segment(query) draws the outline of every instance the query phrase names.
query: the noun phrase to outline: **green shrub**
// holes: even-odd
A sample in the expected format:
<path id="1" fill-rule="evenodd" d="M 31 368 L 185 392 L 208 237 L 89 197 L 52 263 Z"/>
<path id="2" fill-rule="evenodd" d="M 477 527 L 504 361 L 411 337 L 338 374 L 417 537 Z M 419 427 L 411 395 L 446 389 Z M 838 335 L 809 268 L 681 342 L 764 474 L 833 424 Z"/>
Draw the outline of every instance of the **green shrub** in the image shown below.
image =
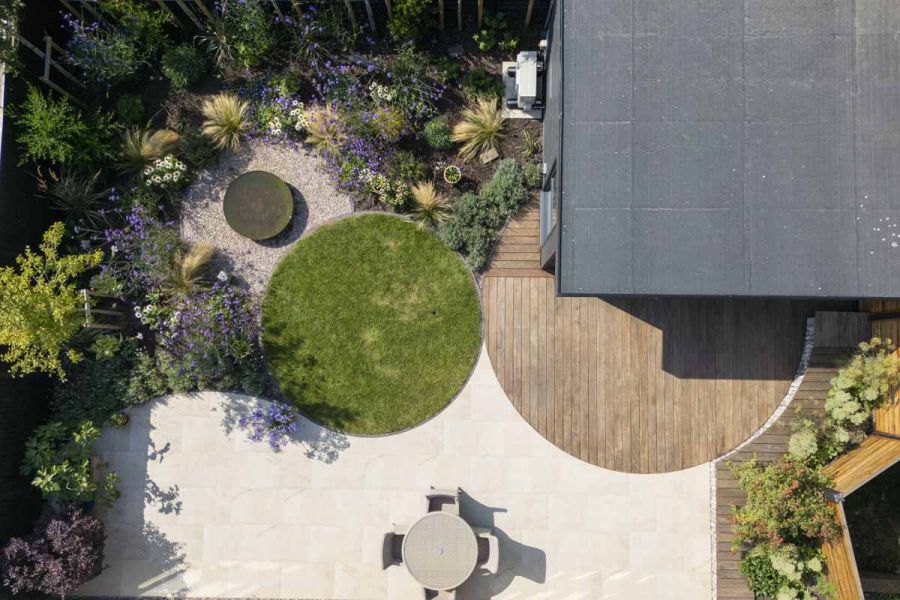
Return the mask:
<path id="1" fill-rule="evenodd" d="M 824 574 L 824 558 L 819 548 L 803 548 L 787 545 L 774 550 L 766 546 L 757 546 L 744 555 L 740 564 L 741 572 L 747 577 L 749 586 L 759 598 L 784 599 L 803 598 L 812 589 L 824 595 L 815 597 L 824 597 L 830 587 Z"/>
<path id="2" fill-rule="evenodd" d="M 512 159 L 506 159 L 499 162 L 494 174 L 489 182 L 485 184 L 480 193 L 482 199 L 499 210 L 504 216 L 504 221 L 515 213 L 521 205 L 527 201 L 528 193 L 522 168 Z"/>
<path id="3" fill-rule="evenodd" d="M 15 73 L 20 64 L 18 51 L 19 46 L 15 35 L 4 35 L 0 37 L 0 62 L 6 65 L 8 72 Z M 24 0 L 9 0 L 0 4 L 0 22 L 7 23 L 7 32 L 13 32 L 17 31 L 21 12 L 25 5 Z"/>
<path id="4" fill-rule="evenodd" d="M 109 505 L 120 495 L 115 486 L 118 480 L 116 473 L 107 472 L 98 484 L 94 479 L 91 466 L 91 457 L 94 443 L 99 437 L 101 431 L 88 420 L 69 428 L 57 420 L 37 428 L 26 444 L 24 461 L 20 471 L 24 476 L 33 477 L 32 485 L 40 491 L 43 497 L 53 502 L 87 502 L 97 499 Z"/>
<path id="5" fill-rule="evenodd" d="M 82 298 L 75 284 L 83 274 L 99 265 L 103 256 L 100 251 L 82 254 L 61 255 L 59 250 L 64 234 L 63 223 L 55 223 L 47 230 L 39 247 L 40 253 L 34 253 L 28 246 L 16 260 L 16 266 L 0 267 L 0 345 L 3 349 L 0 360 L 9 364 L 12 375 L 21 375 L 38 372 L 51 373 L 64 379 L 63 358 L 76 363 L 82 356 L 69 345 L 70 340 L 80 329 L 84 319 Z"/>
<path id="6" fill-rule="evenodd" d="M 205 57 L 202 52 L 192 45 L 188 44 L 182 44 L 166 49 L 162 56 L 161 63 L 162 73 L 169 79 L 174 87 L 182 89 L 187 88 L 196 83 L 202 78 L 206 71 Z"/>
<path id="7" fill-rule="evenodd" d="M 527 163 L 522 167 L 524 182 L 526 187 L 532 190 L 542 188 L 543 180 L 542 168 L 540 164 L 532 163 Z"/>
<path id="8" fill-rule="evenodd" d="M 900 385 L 900 357 L 894 353 L 894 347 L 891 341 L 874 338 L 868 342 L 861 343 L 849 364 L 832 379 L 825 403 L 825 419 L 819 424 L 811 420 L 804 420 L 790 439 L 789 450 L 794 458 L 820 465 L 824 465 L 846 450 L 851 445 L 861 442 L 865 435 L 865 428 L 874 409 L 882 405 Z"/>
<path id="9" fill-rule="evenodd" d="M 467 72 L 462 81 L 462 89 L 464 93 L 469 99 L 473 101 L 479 98 L 494 99 L 502 99 L 505 93 L 504 86 L 502 80 L 498 75 L 491 73 L 482 67 L 478 67 Z"/>
<path id="10" fill-rule="evenodd" d="M 99 0 L 98 5 L 101 10 L 111 16 L 113 20 L 120 25 L 119 29 L 123 30 L 140 50 L 140 56 L 144 59 L 149 61 L 158 55 L 159 51 L 170 43 L 168 32 L 169 27 L 174 24 L 175 20 L 171 13 L 152 3 L 139 0 Z"/>
<path id="11" fill-rule="evenodd" d="M 427 179 L 430 174 L 428 169 L 413 153 L 405 151 L 399 151 L 392 156 L 388 162 L 387 175 L 389 179 L 409 183 L 415 183 Z"/>
<path id="12" fill-rule="evenodd" d="M 66 382 L 56 387 L 53 399 L 55 417 L 65 424 L 70 426 L 85 421 L 106 425 L 113 415 L 128 407 L 139 405 L 153 398 L 166 394 L 170 391 L 153 358 L 139 347 L 134 339 L 122 341 L 120 350 L 109 356 L 97 356 L 93 359 L 85 360 L 71 368 Z M 105 334 L 98 339 L 118 339 Z"/>
<path id="13" fill-rule="evenodd" d="M 438 117 L 429 121 L 425 126 L 423 132 L 423 137 L 430 147 L 436 150 L 448 150 L 453 147 L 451 139 L 452 129 L 446 119 L 442 117 Z"/>
<path id="14" fill-rule="evenodd" d="M 238 2 L 230 2 L 221 5 L 220 14 L 210 31 L 201 38 L 214 55 L 217 66 L 232 66 L 243 69 L 260 66 L 270 59 L 276 47 L 277 41 L 276 30 L 273 22 L 260 0 L 245 0 Z"/>
<path id="15" fill-rule="evenodd" d="M 760 465 L 752 459 L 732 467 L 742 489 L 748 496 L 745 505 L 733 509 L 734 530 L 738 540 L 735 544 L 754 545 L 764 542 L 774 548 L 785 541 L 797 543 L 818 543 L 833 540 L 838 533 L 834 513 L 823 493 L 829 484 L 828 478 L 818 469 L 797 461 L 784 458 L 776 463 Z"/>
<path id="16" fill-rule="evenodd" d="M 483 268 L 489 257 L 498 231 L 529 197 L 521 168 L 513 159 L 506 159 L 499 163 L 491 180 L 485 185 L 477 196 L 470 193 L 463 194 L 454 206 L 454 216 L 444 224 L 440 231 L 441 238 L 452 248 L 465 256 L 467 264 L 475 271 Z"/>
<path id="17" fill-rule="evenodd" d="M 388 24 L 388 30 L 393 40 L 399 43 L 423 41 L 432 31 L 432 19 L 430 15 L 432 0 L 395 0 L 392 9 L 392 17 Z"/>
<path id="18" fill-rule="evenodd" d="M 209 137 L 202 134 L 199 130 L 193 129 L 188 129 L 182 132 L 179 142 L 181 157 L 193 168 L 199 170 L 215 164 L 220 156 L 220 151 Z"/>
<path id="19" fill-rule="evenodd" d="M 130 125 L 139 125 L 143 120 L 145 112 L 145 108 L 141 97 L 133 94 L 125 94 L 116 101 L 116 113 L 120 120 Z"/>
<path id="20" fill-rule="evenodd" d="M 10 112 L 22 131 L 17 140 L 23 149 L 20 164 L 30 161 L 34 162 L 76 166 L 88 168 L 112 157 L 112 141 L 115 129 L 105 117 L 86 118 L 65 98 L 56 99 L 49 95 L 45 95 L 30 85 L 24 103 Z"/>

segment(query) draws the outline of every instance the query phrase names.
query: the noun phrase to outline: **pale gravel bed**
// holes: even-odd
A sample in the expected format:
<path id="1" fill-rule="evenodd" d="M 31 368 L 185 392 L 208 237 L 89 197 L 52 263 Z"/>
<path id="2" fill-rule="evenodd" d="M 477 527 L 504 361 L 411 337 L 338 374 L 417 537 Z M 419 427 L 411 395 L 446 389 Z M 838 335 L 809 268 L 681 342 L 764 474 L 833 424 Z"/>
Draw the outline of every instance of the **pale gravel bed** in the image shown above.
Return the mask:
<path id="1" fill-rule="evenodd" d="M 254 293 L 262 294 L 277 263 L 304 233 L 333 218 L 352 212 L 352 202 L 349 196 L 335 189 L 328 175 L 322 171 L 317 157 L 306 148 L 279 145 L 253 140 L 245 142 L 237 151 L 226 151 L 218 164 L 200 173 L 194 183 L 186 190 L 181 211 L 180 233 L 188 242 L 208 242 L 217 248 L 220 262 L 216 266 L 245 281 Z M 225 220 L 222 208 L 225 191 L 232 180 L 243 173 L 254 170 L 269 171 L 291 186 L 295 201 L 294 216 L 285 231 L 270 240 L 254 241 L 240 236 L 230 228 Z"/>

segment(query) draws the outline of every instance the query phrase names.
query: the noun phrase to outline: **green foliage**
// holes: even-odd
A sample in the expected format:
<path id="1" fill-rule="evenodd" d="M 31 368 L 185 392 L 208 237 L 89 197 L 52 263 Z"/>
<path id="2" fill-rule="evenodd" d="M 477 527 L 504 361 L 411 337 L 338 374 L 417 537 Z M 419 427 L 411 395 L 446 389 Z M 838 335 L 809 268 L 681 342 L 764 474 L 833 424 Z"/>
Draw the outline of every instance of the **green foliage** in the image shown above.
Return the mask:
<path id="1" fill-rule="evenodd" d="M 484 98 L 494 100 L 502 99 L 505 92 L 502 80 L 499 76 L 490 72 L 482 67 L 478 67 L 467 72 L 464 77 L 461 85 L 463 92 L 471 101 L 475 101 L 480 98 Z"/>
<path id="2" fill-rule="evenodd" d="M 539 155 L 542 149 L 542 137 L 540 133 L 535 134 L 530 131 L 526 130 L 523 136 L 523 143 L 520 148 L 523 158 L 527 159 L 531 159 Z"/>
<path id="3" fill-rule="evenodd" d="M 58 174 L 49 168 L 46 175 L 39 167 L 37 176 L 38 188 L 38 196 L 46 199 L 52 208 L 64 212 L 66 224 L 76 237 L 99 235 L 109 224 L 105 209 L 108 202 L 110 193 L 110 189 L 98 189 L 98 182 L 101 172 L 97 171 L 92 175 L 85 175 L 73 169 L 65 168 Z"/>
<path id="4" fill-rule="evenodd" d="M 763 545 L 754 548 L 743 557 L 740 565 L 741 571 L 748 579 L 749 586 L 758 597 L 785 600 L 801 599 L 808 600 L 816 600 L 827 596 L 830 587 L 824 575 L 824 557 L 818 548 L 799 548 L 795 546 L 785 545 L 775 550 Z"/>
<path id="5" fill-rule="evenodd" d="M 23 105 L 10 112 L 22 130 L 17 140 L 23 149 L 20 164 L 30 161 L 34 162 L 88 167 L 112 157 L 111 144 L 115 129 L 106 118 L 98 116 L 88 120 L 65 98 L 55 99 L 50 95 L 45 95 L 30 85 Z"/>
<path id="6" fill-rule="evenodd" d="M 444 151 L 452 148 L 452 143 L 451 138 L 452 130 L 445 117 L 438 117 L 426 123 L 423 132 L 423 136 L 425 140 L 432 149 Z"/>
<path id="7" fill-rule="evenodd" d="M 475 271 L 483 268 L 489 256 L 498 231 L 529 197 L 521 167 L 513 159 L 506 159 L 499 163 L 491 180 L 485 185 L 477 196 L 470 193 L 463 194 L 454 206 L 454 217 L 444 224 L 440 233 L 443 240 L 453 249 L 465 255 L 467 264 Z"/>
<path id="8" fill-rule="evenodd" d="M 200 38 L 214 55 L 217 66 L 222 67 L 228 66 L 245 69 L 259 66 L 270 60 L 278 42 L 273 20 L 260 0 L 242 0 L 222 3 L 220 13 L 209 32 Z"/>
<path id="9" fill-rule="evenodd" d="M 191 167 L 196 170 L 202 169 L 215 164 L 218 160 L 220 155 L 220 151 L 209 137 L 203 135 L 200 131 L 191 128 L 182 132 L 179 142 L 179 151 L 181 156 L 187 163 Z"/>
<path id="10" fill-rule="evenodd" d="M 206 71 L 205 55 L 191 44 L 181 44 L 165 49 L 161 59 L 161 71 L 171 82 L 174 87 L 182 89 L 192 86 L 202 78 Z"/>
<path id="11" fill-rule="evenodd" d="M 814 545 L 834 539 L 838 532 L 834 514 L 823 493 L 829 484 L 828 478 L 817 469 L 800 462 L 784 458 L 778 462 L 759 466 L 755 460 L 748 460 L 731 468 L 748 497 L 744 506 L 733 508 L 734 528 L 737 538 L 736 546 L 764 543 L 775 549 L 785 542 L 801 545 Z"/>
<path id="12" fill-rule="evenodd" d="M 533 190 L 541 188 L 543 183 L 543 177 L 541 165 L 534 163 L 527 163 L 522 166 L 524 182 L 527 188 Z"/>
<path id="13" fill-rule="evenodd" d="M 451 141 L 463 143 L 459 150 L 459 155 L 468 161 L 478 155 L 482 155 L 491 150 L 497 150 L 500 142 L 504 136 L 503 131 L 506 123 L 506 119 L 498 103 L 494 100 L 480 98 L 475 106 L 465 109 L 462 113 L 462 120 L 453 127 Z"/>
<path id="14" fill-rule="evenodd" d="M 122 348 L 122 338 L 118 335 L 108 334 L 110 335 L 100 335 L 96 337 L 90 345 L 89 349 L 94 355 L 96 359 L 101 361 L 113 358 Z"/>
<path id="15" fill-rule="evenodd" d="M 433 60 L 433 65 L 437 74 L 436 77 L 442 84 L 446 85 L 458 79 L 461 69 L 459 60 L 445 56 L 441 56 Z"/>
<path id="16" fill-rule="evenodd" d="M 170 389 L 156 365 L 155 359 L 140 348 L 134 339 L 119 341 L 120 349 L 110 354 L 108 349 L 103 349 L 104 355 L 99 354 L 93 359 L 86 359 L 75 368 L 71 368 L 66 382 L 58 386 L 54 391 L 53 404 L 55 417 L 70 427 L 85 420 L 105 425 L 113 415 L 129 407 L 140 405 L 148 400 L 168 393 Z M 103 335 L 95 343 L 101 340 L 119 340 L 118 336 Z"/>
<path id="17" fill-rule="evenodd" d="M 211 139 L 217 149 L 235 149 L 239 147 L 241 138 L 248 129 L 247 111 L 249 110 L 249 103 L 240 99 L 235 94 L 223 92 L 204 100 L 201 111 L 205 119 L 202 130 L 203 134 Z"/>
<path id="18" fill-rule="evenodd" d="M 139 49 L 141 58 L 145 60 L 150 60 L 157 56 L 160 50 L 169 44 L 168 30 L 175 22 L 173 16 L 168 12 L 149 2 L 138 0 L 101 0 L 98 4 L 100 9 L 118 23 L 118 28 L 127 34 L 129 41 Z"/>
<path id="19" fill-rule="evenodd" d="M 839 371 L 838 375 L 832 379 L 825 404 L 826 418 L 818 425 L 810 420 L 803 421 L 790 440 L 790 452 L 796 459 L 809 461 L 815 464 L 824 465 L 846 450 L 849 446 L 860 442 L 865 436 L 865 427 L 871 416 L 872 411 L 886 402 L 900 385 L 900 360 L 891 341 L 874 338 L 861 344 L 848 365 Z"/>
<path id="20" fill-rule="evenodd" d="M 120 120 L 130 125 L 137 125 L 143 121 L 145 110 L 144 104 L 140 96 L 129 94 L 124 94 L 116 101 L 116 113 Z"/>
<path id="21" fill-rule="evenodd" d="M 485 15 L 482 29 L 477 32 L 473 35 L 473 39 L 477 45 L 480 52 L 487 53 L 498 47 L 504 53 L 514 53 L 518 47 L 518 40 L 510 30 L 504 13 L 499 12 L 495 15 Z"/>
<path id="22" fill-rule="evenodd" d="M 57 420 L 37 428 L 26 444 L 25 459 L 20 470 L 23 475 L 33 478 L 32 483 L 47 500 L 63 502 L 87 502 L 95 499 L 110 505 L 119 495 L 116 485 L 118 479 L 116 473 L 107 471 L 99 483 L 94 481 L 91 463 L 91 456 L 94 442 L 99 438 L 100 430 L 89 421 L 84 421 L 70 428 Z"/>
<path id="23" fill-rule="evenodd" d="M 99 265 L 102 257 L 101 252 L 63 256 L 59 255 L 59 247 L 64 235 L 63 223 L 55 223 L 45 233 L 37 255 L 28 247 L 16 260 L 16 267 L 0 267 L 0 346 L 5 347 L 0 359 L 10 364 L 10 371 L 14 376 L 37 372 L 53 373 L 64 379 L 61 355 L 65 352 L 67 358 L 74 362 L 80 359 L 80 354 L 72 348 L 66 349 L 68 341 L 81 327 L 84 317 L 81 297 L 76 286 L 77 279 L 85 272 Z"/>
<path id="24" fill-rule="evenodd" d="M 388 25 L 388 30 L 393 40 L 398 43 L 415 42 L 421 42 L 432 33 L 433 21 L 430 14 L 432 6 L 431 0 L 395 0 L 392 9 L 392 17 Z"/>
<path id="25" fill-rule="evenodd" d="M 387 171 L 387 175 L 390 179 L 411 184 L 427 179 L 430 175 L 428 167 L 419 160 L 413 153 L 406 151 L 398 151 L 389 159 Z"/>
<path id="26" fill-rule="evenodd" d="M 411 188 L 411 195 L 414 208 L 410 211 L 413 218 L 418 221 L 421 227 L 435 228 L 448 220 L 451 210 L 446 197 L 436 191 L 432 181 L 416 183 Z"/>
<path id="27" fill-rule="evenodd" d="M 407 121 L 405 113 L 400 108 L 389 106 L 375 108 L 369 117 L 368 126 L 371 128 L 374 135 L 389 143 L 396 143 L 404 132 L 407 126 Z"/>
<path id="28" fill-rule="evenodd" d="M 24 0 L 7 0 L 0 3 L 0 22 L 6 23 L 5 32 L 0 34 L 0 62 L 6 66 L 7 71 L 15 72 L 20 63 L 18 55 L 18 46 L 15 34 L 17 30 L 21 11 L 25 5 Z"/>
<path id="29" fill-rule="evenodd" d="M 528 195 L 522 168 L 512 159 L 506 159 L 499 162 L 490 181 L 484 185 L 479 195 L 486 203 L 497 208 L 504 217 L 503 222 L 517 211 L 519 207 L 527 201 Z"/>

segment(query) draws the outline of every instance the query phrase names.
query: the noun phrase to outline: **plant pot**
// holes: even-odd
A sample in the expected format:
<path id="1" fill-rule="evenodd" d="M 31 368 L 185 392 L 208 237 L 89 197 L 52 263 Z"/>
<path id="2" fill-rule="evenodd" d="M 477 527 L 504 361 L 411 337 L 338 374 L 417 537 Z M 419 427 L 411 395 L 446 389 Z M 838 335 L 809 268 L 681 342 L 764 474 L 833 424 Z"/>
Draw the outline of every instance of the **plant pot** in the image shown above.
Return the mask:
<path id="1" fill-rule="evenodd" d="M 452 186 L 456 185 L 462 178 L 462 174 L 460 168 L 454 165 L 450 165 L 444 168 L 443 177 L 446 183 Z"/>

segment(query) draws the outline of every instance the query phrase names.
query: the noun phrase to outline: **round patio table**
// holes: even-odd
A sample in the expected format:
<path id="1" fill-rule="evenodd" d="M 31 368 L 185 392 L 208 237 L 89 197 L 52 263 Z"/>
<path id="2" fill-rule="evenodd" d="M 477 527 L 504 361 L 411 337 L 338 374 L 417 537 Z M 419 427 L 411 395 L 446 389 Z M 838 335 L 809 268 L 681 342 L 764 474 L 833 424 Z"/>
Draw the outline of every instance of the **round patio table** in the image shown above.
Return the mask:
<path id="1" fill-rule="evenodd" d="M 402 544 L 402 553 L 403 561 L 412 576 L 426 588 L 433 590 L 450 590 L 459 586 L 471 576 L 476 566 L 478 549 L 476 537 L 470 525 L 457 515 L 444 512 L 430 512 L 409 527 Z"/>

